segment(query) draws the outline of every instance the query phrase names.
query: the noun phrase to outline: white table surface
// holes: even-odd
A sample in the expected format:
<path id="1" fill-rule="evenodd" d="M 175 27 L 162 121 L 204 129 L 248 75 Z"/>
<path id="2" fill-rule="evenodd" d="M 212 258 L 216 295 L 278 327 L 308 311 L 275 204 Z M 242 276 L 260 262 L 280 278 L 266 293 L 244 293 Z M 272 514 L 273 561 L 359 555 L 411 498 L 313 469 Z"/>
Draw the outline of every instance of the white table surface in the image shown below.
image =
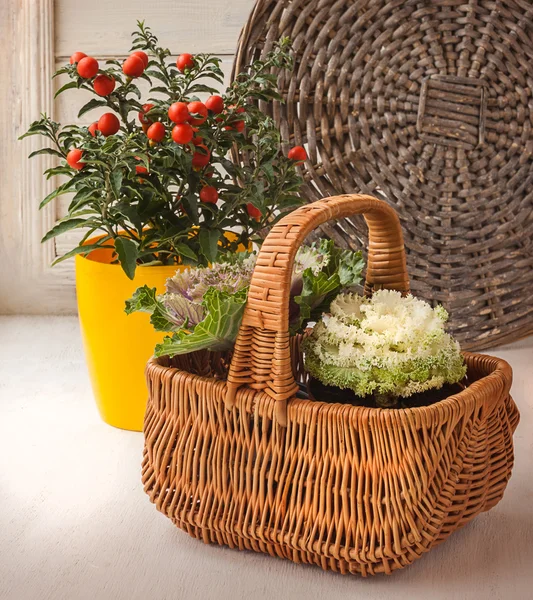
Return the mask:
<path id="1" fill-rule="evenodd" d="M 484 599 L 533 600 L 533 337 L 489 352 L 508 360 L 514 369 L 513 395 L 521 411 L 521 421 L 515 435 L 516 465 L 504 498 L 491 512 L 485 513 L 414 564 L 392 575 L 365 579 L 331 573 L 258 554 L 205 545 L 182 532 L 154 509 L 140 486 L 141 434 L 114 429 L 101 422 L 94 404 L 84 362 L 76 318 L 72 317 L 0 317 L 0 600 L 194 600 L 199 599 L 236 600 L 288 599 L 443 600 Z"/>

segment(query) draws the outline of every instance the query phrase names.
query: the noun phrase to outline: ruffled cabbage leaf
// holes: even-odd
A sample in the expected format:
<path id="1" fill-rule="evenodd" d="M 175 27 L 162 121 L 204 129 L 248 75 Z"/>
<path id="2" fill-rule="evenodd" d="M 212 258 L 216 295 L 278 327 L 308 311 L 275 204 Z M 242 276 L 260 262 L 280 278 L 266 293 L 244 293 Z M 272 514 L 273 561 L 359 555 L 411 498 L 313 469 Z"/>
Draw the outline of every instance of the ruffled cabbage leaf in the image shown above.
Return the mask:
<path id="1" fill-rule="evenodd" d="M 191 329 L 185 325 L 177 330 L 170 336 L 165 337 L 164 341 L 156 346 L 155 355 L 159 357 L 164 355 L 173 356 L 193 352 L 198 350 L 207 349 L 211 351 L 220 351 L 227 350 L 232 348 L 237 336 L 247 298 L 248 288 L 244 288 L 233 294 L 210 287 L 205 294 L 202 304 L 206 317 Z"/>

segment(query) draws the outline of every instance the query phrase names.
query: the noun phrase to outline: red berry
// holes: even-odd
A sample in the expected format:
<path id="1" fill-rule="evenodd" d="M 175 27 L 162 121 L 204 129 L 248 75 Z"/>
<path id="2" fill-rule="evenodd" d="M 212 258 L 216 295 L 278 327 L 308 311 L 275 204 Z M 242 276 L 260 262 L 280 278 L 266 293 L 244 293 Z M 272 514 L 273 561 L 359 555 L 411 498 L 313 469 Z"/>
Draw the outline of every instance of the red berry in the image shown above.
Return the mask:
<path id="1" fill-rule="evenodd" d="M 84 163 L 79 162 L 83 154 L 82 150 L 78 149 L 73 149 L 68 152 L 66 159 L 70 167 L 80 171 L 84 167 Z"/>
<path id="2" fill-rule="evenodd" d="M 241 114 L 245 112 L 245 108 L 243 107 L 237 107 L 234 105 L 230 105 L 229 108 L 233 112 Z"/>
<path id="3" fill-rule="evenodd" d="M 197 127 L 192 127 L 194 135 L 193 139 L 190 141 L 196 146 L 197 146 L 203 143 L 203 139 L 201 136 L 197 135 L 199 130 L 199 128 Z"/>
<path id="4" fill-rule="evenodd" d="M 148 169 L 145 166 L 141 165 L 136 165 L 135 168 L 137 174 L 144 174 L 148 173 Z M 144 183 L 144 179 L 139 178 L 139 183 Z M 140 157 L 136 156 L 135 157 L 136 160 L 139 161 L 141 160 Z"/>
<path id="5" fill-rule="evenodd" d="M 260 221 L 262 214 L 260 210 L 251 203 L 248 203 L 246 206 L 247 211 L 249 216 L 255 220 Z"/>
<path id="6" fill-rule="evenodd" d="M 93 87 L 96 93 L 101 96 L 107 96 L 112 93 L 115 87 L 115 79 L 104 74 L 100 74 L 95 78 L 93 83 Z"/>
<path id="7" fill-rule="evenodd" d="M 216 204 L 218 197 L 218 192 L 215 187 L 211 186 L 204 186 L 200 191 L 200 199 L 202 202 Z"/>
<path id="8" fill-rule="evenodd" d="M 192 128 L 189 124 L 185 123 L 175 125 L 172 131 L 172 138 L 175 143 L 182 144 L 188 144 L 192 140 L 194 133 Z"/>
<path id="9" fill-rule="evenodd" d="M 235 130 L 239 133 L 243 132 L 245 128 L 245 122 L 240 120 L 238 121 L 233 122 L 233 125 L 227 125 L 223 128 L 227 131 Z"/>
<path id="10" fill-rule="evenodd" d="M 152 104 L 147 103 L 142 106 L 142 112 L 139 112 L 138 115 L 139 121 L 144 125 L 148 125 L 152 123 L 152 121 L 145 115 L 155 106 Z"/>
<path id="11" fill-rule="evenodd" d="M 291 148 L 288 153 L 288 158 L 297 162 L 302 162 L 306 160 L 307 158 L 307 153 L 305 149 L 301 146 L 296 146 L 292 148 Z"/>
<path id="12" fill-rule="evenodd" d="M 192 115 L 197 114 L 201 116 L 199 118 L 190 118 L 190 123 L 193 125 L 200 125 L 204 123 L 207 119 L 208 111 L 205 104 L 199 101 L 193 101 L 188 104 L 188 112 Z"/>
<path id="13" fill-rule="evenodd" d="M 222 97 L 218 95 L 212 95 L 206 100 L 205 105 L 209 111 L 215 114 L 221 113 L 224 109 L 224 102 Z"/>
<path id="14" fill-rule="evenodd" d="M 178 124 L 185 123 L 189 120 L 190 115 L 187 107 L 187 103 L 183 102 L 175 102 L 169 106 L 168 115 L 171 121 Z"/>
<path id="15" fill-rule="evenodd" d="M 148 65 L 149 59 L 148 55 L 143 51 L 136 51 L 131 54 L 131 56 L 138 56 L 143 62 L 145 70 L 146 69 Z"/>
<path id="16" fill-rule="evenodd" d="M 148 129 L 146 133 L 147 137 L 151 140 L 157 142 L 161 142 L 164 138 L 166 133 L 165 126 L 160 122 L 154 122 Z"/>
<path id="17" fill-rule="evenodd" d="M 118 119 L 115 114 L 111 113 L 106 113 L 101 116 L 98 122 L 98 129 L 105 137 L 116 134 L 120 128 L 120 123 Z"/>
<path id="18" fill-rule="evenodd" d="M 70 58 L 69 62 L 71 65 L 77 63 L 83 58 L 87 56 L 85 53 L 81 52 L 77 51 L 79 52 L 74 52 Z"/>
<path id="19" fill-rule="evenodd" d="M 177 211 L 178 215 L 187 215 L 187 212 L 183 203 L 181 200 L 182 196 L 178 194 L 177 196 L 176 194 L 176 202 L 179 203 L 178 209 Z"/>
<path id="20" fill-rule="evenodd" d="M 92 137 L 96 137 L 96 133 L 98 130 L 98 122 L 93 122 L 88 128 L 89 131 Z"/>
<path id="21" fill-rule="evenodd" d="M 192 160 L 192 164 L 193 168 L 202 168 L 206 166 L 209 162 L 210 158 L 210 152 L 208 148 L 203 144 L 201 144 L 196 147 L 197 149 L 193 154 Z M 201 151 L 199 152 L 199 148 Z"/>
<path id="22" fill-rule="evenodd" d="M 122 68 L 124 74 L 131 78 L 135 78 L 141 76 L 145 69 L 145 65 L 143 59 L 136 55 L 130 55 L 124 62 Z"/>
<path id="23" fill-rule="evenodd" d="M 184 53 L 177 58 L 176 65 L 179 71 L 183 72 L 187 69 L 191 69 L 194 65 L 194 61 L 192 55 L 188 53 Z"/>
<path id="24" fill-rule="evenodd" d="M 99 67 L 98 61 L 92 57 L 87 56 L 82 58 L 79 61 L 77 65 L 77 71 L 81 78 L 89 79 L 95 77 L 98 71 Z"/>

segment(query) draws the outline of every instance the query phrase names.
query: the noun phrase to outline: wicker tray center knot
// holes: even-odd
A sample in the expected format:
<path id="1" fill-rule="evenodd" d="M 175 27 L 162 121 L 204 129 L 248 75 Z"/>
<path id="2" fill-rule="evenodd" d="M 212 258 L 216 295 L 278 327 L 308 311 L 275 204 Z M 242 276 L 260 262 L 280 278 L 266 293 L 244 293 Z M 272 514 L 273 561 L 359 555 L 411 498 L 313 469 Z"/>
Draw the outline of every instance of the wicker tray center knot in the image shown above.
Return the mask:
<path id="1" fill-rule="evenodd" d="M 468 149 L 473 149 L 483 144 L 485 139 L 486 87 L 486 82 L 479 79 L 441 75 L 433 75 L 422 80 L 417 121 L 417 130 L 422 140 L 440 145 Z"/>

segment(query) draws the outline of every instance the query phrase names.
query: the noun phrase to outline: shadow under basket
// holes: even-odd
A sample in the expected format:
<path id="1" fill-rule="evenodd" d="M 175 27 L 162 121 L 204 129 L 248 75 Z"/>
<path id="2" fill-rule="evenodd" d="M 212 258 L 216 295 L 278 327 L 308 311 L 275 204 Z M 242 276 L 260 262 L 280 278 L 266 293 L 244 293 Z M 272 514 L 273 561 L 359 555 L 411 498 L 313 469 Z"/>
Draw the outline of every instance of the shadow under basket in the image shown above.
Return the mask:
<path id="1" fill-rule="evenodd" d="M 253 296 L 265 274 L 256 266 L 242 324 L 233 354 L 201 352 L 181 357 L 152 359 L 147 366 L 149 398 L 144 427 L 145 443 L 142 471 L 143 487 L 153 503 L 180 528 L 202 541 L 255 551 L 344 573 L 372 574 L 390 573 L 411 563 L 480 513 L 494 507 L 503 496 L 513 465 L 513 434 L 520 416 L 510 393 L 512 371 L 506 362 L 490 356 L 466 353 L 468 387 L 427 407 L 381 409 L 311 400 L 299 396 L 307 384 L 301 349 L 301 336 L 289 337 L 280 306 L 268 312 L 267 294 Z M 367 197 L 350 196 L 325 200 L 295 211 L 271 229 L 275 245 L 266 240 L 256 264 L 280 265 L 291 272 L 294 253 L 279 241 L 288 238 L 295 248 L 317 219 L 330 218 L 356 210 L 380 212 L 383 203 Z M 378 256 L 370 256 L 366 291 L 379 286 Z M 402 238 L 371 246 L 388 250 L 388 266 L 402 263 L 391 258 L 391 248 L 398 248 Z M 281 273 L 273 273 L 272 285 L 290 280 Z M 394 211 L 386 207 L 387 218 L 394 222 Z M 371 236 L 377 228 L 369 218 Z M 389 278 L 395 288 L 401 287 L 397 280 Z M 278 254 L 271 260 L 274 245 Z"/>

